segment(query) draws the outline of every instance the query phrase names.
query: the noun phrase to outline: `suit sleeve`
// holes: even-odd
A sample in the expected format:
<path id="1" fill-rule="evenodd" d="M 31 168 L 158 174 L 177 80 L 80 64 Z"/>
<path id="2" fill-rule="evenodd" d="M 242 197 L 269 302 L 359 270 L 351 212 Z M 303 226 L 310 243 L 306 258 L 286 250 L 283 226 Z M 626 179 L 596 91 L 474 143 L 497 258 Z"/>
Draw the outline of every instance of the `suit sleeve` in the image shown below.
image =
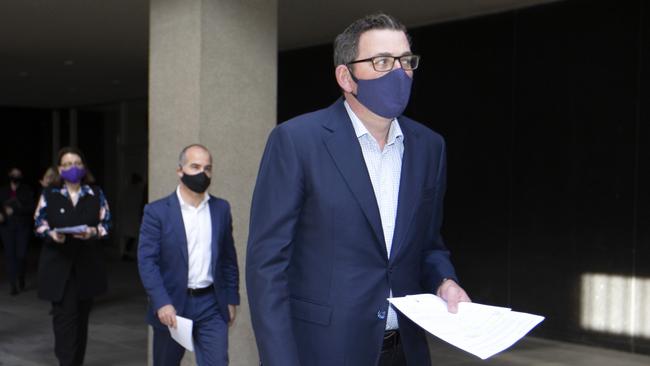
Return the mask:
<path id="1" fill-rule="evenodd" d="M 222 254 L 221 270 L 226 288 L 226 299 L 228 304 L 233 305 L 240 305 L 239 284 L 239 272 L 235 247 L 232 232 L 232 219 L 230 207 L 228 204 L 226 210 L 226 227 L 222 249 Z"/>
<path id="2" fill-rule="evenodd" d="M 253 197 L 246 265 L 246 279 L 252 323 L 256 338 L 261 362 L 266 366 L 298 366 L 299 362 L 297 348 L 293 332 L 289 298 L 290 294 L 287 271 L 290 262 L 292 250 L 291 246 L 302 203 L 303 191 L 303 179 L 298 157 L 293 141 L 281 124 L 274 129 L 270 136 L 262 159 Z"/>
<path id="3" fill-rule="evenodd" d="M 430 241 L 425 247 L 426 248 L 422 256 L 422 284 L 424 288 L 430 292 L 435 294 L 443 279 L 448 278 L 458 281 L 453 265 L 450 259 L 450 253 L 445 245 L 440 231 L 442 222 L 443 212 L 443 204 L 446 187 L 446 156 L 444 140 L 443 139 L 440 149 L 438 166 L 439 166 L 436 184 L 435 196 L 433 202 L 433 208 L 429 235 Z"/>
<path id="4" fill-rule="evenodd" d="M 173 304 L 165 287 L 159 266 L 162 234 L 162 227 L 160 219 L 151 205 L 145 206 L 140 232 L 138 248 L 138 267 L 142 283 L 151 301 L 154 313 L 164 305 Z"/>

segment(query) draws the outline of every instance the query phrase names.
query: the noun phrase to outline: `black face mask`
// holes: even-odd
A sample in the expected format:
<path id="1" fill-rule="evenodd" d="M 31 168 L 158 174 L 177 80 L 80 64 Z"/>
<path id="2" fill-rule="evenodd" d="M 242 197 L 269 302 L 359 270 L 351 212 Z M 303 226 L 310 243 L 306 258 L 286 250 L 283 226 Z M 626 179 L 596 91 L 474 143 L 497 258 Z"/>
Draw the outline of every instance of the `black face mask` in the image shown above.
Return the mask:
<path id="1" fill-rule="evenodd" d="M 21 183 L 22 179 L 22 177 L 10 176 L 9 177 L 10 182 L 15 183 L 13 184 L 17 184 Z"/>
<path id="2" fill-rule="evenodd" d="M 204 193 L 207 189 L 211 183 L 211 179 L 203 172 L 193 175 L 189 175 L 183 172 L 183 176 L 181 177 L 181 181 L 191 190 L 196 193 Z"/>

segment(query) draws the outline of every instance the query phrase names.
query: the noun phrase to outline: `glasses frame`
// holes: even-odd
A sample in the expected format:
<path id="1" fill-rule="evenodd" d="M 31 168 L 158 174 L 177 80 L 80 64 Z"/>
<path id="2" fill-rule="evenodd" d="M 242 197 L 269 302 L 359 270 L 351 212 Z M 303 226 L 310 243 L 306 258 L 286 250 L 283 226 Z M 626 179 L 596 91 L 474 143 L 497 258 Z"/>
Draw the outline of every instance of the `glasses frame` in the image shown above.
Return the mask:
<path id="1" fill-rule="evenodd" d="M 419 66 L 419 62 L 422 56 L 414 54 L 407 55 L 397 56 L 388 55 L 384 55 L 376 56 L 364 59 L 352 61 L 345 64 L 348 66 L 354 64 L 366 62 L 370 62 L 374 70 L 378 72 L 388 72 L 394 69 L 395 60 L 399 60 L 400 67 L 407 71 L 411 71 L 417 69 Z M 393 58 L 391 68 L 387 70 L 377 70 L 374 60 L 379 58 Z M 405 68 L 402 63 L 402 59 L 407 57 L 413 57 L 417 60 L 415 68 Z"/>

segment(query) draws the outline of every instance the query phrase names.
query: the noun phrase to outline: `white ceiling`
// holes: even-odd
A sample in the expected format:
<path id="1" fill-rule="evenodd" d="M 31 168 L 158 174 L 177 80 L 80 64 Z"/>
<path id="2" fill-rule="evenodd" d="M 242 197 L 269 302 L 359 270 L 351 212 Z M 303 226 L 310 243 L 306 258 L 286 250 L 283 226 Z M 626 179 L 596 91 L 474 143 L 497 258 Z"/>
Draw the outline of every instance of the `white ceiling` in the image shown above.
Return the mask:
<path id="1" fill-rule="evenodd" d="M 146 96 L 147 85 L 148 28 L 149 0 L 0 0 L 0 106 L 64 107 L 77 105 L 103 103 Z M 298 0 L 279 0 L 278 15 L 280 49 L 289 49 L 331 42 L 335 35 L 353 20 L 367 13 L 383 11 L 394 15 L 410 27 L 499 12 L 557 0 L 368 0 L 357 1 L 343 0 L 316 1 Z"/>

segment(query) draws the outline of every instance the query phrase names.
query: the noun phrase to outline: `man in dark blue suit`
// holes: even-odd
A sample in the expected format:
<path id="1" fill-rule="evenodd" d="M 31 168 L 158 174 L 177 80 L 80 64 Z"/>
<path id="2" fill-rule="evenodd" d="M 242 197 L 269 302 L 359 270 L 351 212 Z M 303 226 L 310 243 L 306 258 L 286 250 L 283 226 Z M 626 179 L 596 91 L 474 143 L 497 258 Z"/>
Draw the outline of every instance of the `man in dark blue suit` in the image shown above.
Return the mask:
<path id="1" fill-rule="evenodd" d="M 448 302 L 449 311 L 455 312 L 459 301 L 470 301 L 459 284 L 440 233 L 446 174 L 445 146 L 442 136 L 402 115 L 409 98 L 413 73 L 420 59 L 412 53 L 405 27 L 390 15 L 378 14 L 354 21 L 335 41 L 335 76 L 344 96 L 328 108 L 297 117 L 278 126 L 271 133 L 263 156 L 253 197 L 247 257 L 247 285 L 252 321 L 261 361 L 264 366 L 320 366 L 429 365 L 431 361 L 424 331 L 388 305 L 387 298 L 426 292 L 436 293 Z"/>
<path id="2" fill-rule="evenodd" d="M 177 171 L 180 181 L 175 193 L 145 206 L 140 232 L 138 252 L 138 263 L 141 280 L 149 297 L 148 321 L 154 328 L 154 365 L 179 365 L 185 350 L 170 337 L 169 327 L 176 327 L 176 315 L 191 319 L 193 323 L 193 339 L 198 365 L 222 366 L 228 364 L 228 325 L 234 321 L 236 307 L 239 303 L 239 280 L 237 260 L 232 235 L 232 220 L 228 202 L 210 195 L 206 192 L 212 176 L 212 158 L 206 147 L 194 143 L 182 150 Z"/>

